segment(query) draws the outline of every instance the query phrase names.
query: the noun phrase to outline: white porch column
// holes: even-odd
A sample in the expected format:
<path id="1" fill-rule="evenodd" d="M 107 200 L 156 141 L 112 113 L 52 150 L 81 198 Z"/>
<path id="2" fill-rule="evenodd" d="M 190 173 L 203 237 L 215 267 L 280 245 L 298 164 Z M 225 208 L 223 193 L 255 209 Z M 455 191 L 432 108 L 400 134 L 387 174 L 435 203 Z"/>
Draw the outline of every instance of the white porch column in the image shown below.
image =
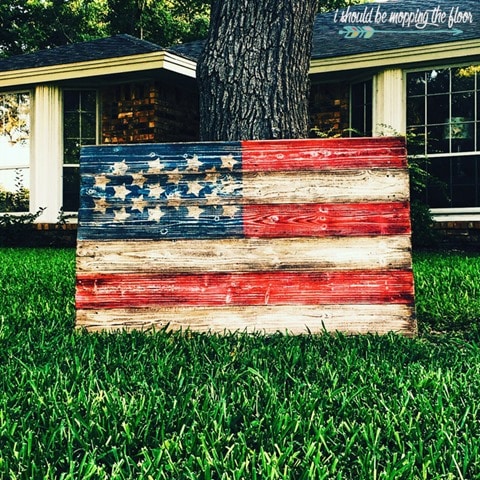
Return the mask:
<path id="1" fill-rule="evenodd" d="M 34 214 L 41 206 L 47 208 L 37 221 L 41 223 L 56 223 L 62 204 L 62 184 L 63 146 L 62 91 L 59 87 L 52 85 L 40 85 L 35 88 L 33 114 L 31 145 L 32 160 L 31 167 L 31 194 L 30 209 Z"/>
<path id="2" fill-rule="evenodd" d="M 373 124 L 374 136 L 396 134 L 405 135 L 406 131 L 406 105 L 403 70 L 399 69 L 387 69 L 380 73 L 375 78 L 375 90 Z"/>

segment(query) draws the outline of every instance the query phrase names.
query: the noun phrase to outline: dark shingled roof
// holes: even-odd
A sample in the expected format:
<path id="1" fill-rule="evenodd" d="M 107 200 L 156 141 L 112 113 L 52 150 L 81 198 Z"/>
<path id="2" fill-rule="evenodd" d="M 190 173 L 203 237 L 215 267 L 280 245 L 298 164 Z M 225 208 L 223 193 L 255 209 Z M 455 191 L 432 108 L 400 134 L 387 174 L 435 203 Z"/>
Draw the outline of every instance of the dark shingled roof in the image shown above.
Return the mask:
<path id="1" fill-rule="evenodd" d="M 175 54 L 189 59 L 195 61 L 198 59 L 202 51 L 204 44 L 205 40 L 198 40 L 191 42 L 187 43 L 173 46 L 166 49 L 166 50 L 171 52 Z"/>
<path id="2" fill-rule="evenodd" d="M 363 4 L 324 14 L 317 15 L 314 27 L 312 58 L 319 59 L 421 46 L 448 42 L 461 41 L 480 38 L 480 25 L 479 0 L 389 0 L 387 1 Z M 88 42 L 77 43 L 8 58 L 0 60 L 0 72 L 64 64 L 149 53 L 165 50 L 174 54 L 196 61 L 201 53 L 204 41 L 200 40 L 167 48 L 127 35 L 118 35 Z M 473 23 L 458 23 L 451 28 L 445 23 L 440 22 L 436 25 L 429 25 L 422 29 L 411 26 L 404 26 L 389 22 L 390 17 L 398 12 L 423 13 L 436 8 L 446 13 L 447 21 L 451 11 L 471 12 Z M 375 31 L 368 37 L 346 38 L 347 27 L 371 27 Z M 387 22 L 375 23 L 375 15 L 378 10 L 386 15 Z M 364 11 L 367 15 L 365 22 L 360 15 Z"/>
<path id="3" fill-rule="evenodd" d="M 119 57 L 155 52 L 164 50 L 162 47 L 150 42 L 138 39 L 129 35 L 123 34 L 91 41 L 66 45 L 40 51 L 33 53 L 14 56 L 4 59 L 0 59 L 0 71 L 8 71 L 50 66 L 57 65 Z"/>
<path id="4" fill-rule="evenodd" d="M 389 0 L 353 6 L 347 9 L 317 15 L 314 26 L 312 55 L 312 59 L 319 59 L 374 52 L 480 38 L 480 0 Z M 418 12 L 422 14 L 438 7 L 446 14 L 446 23 L 426 26 L 423 30 L 412 26 L 408 27 L 387 21 L 400 12 L 414 13 Z M 203 46 L 203 40 L 168 48 L 172 52 L 194 60 L 198 59 Z M 376 32 L 369 38 L 345 38 L 345 26 L 353 26 L 360 27 L 371 26 Z M 452 7 L 455 11 L 458 7 L 459 11 L 472 13 L 473 23 L 458 23 L 451 28 L 447 25 Z M 346 19 L 353 19 L 355 15 L 363 13 L 367 9 L 373 19 L 372 23 L 365 23 L 349 21 L 345 23 L 340 22 L 342 13 L 351 13 Z M 377 10 L 386 15 L 387 22 L 383 23 L 375 23 L 375 14 Z M 433 18 L 430 12 L 429 19 Z"/>

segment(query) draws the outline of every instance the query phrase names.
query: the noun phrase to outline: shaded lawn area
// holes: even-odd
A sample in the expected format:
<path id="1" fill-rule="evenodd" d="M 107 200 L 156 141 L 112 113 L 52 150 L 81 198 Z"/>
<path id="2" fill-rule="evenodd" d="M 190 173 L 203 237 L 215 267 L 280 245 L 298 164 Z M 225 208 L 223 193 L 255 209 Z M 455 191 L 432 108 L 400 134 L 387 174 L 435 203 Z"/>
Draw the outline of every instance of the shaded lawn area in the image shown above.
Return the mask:
<path id="1" fill-rule="evenodd" d="M 457 253 L 414 253 L 414 265 L 421 336 L 411 340 L 396 335 L 347 337 L 342 335 L 269 336 L 237 334 L 215 335 L 158 332 L 154 333 L 88 334 L 74 331 L 74 249 L 0 249 L 0 478 L 18 479 L 131 479 L 236 479 L 244 478 L 345 479 L 471 479 L 480 477 L 480 408 L 479 287 L 480 256 Z"/>

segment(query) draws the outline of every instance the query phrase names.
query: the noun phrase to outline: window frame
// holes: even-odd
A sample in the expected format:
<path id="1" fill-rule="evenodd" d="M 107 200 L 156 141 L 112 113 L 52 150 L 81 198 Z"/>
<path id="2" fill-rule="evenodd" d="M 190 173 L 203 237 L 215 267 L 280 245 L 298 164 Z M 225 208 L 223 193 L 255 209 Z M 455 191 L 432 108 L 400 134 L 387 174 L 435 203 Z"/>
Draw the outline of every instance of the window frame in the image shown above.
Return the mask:
<path id="1" fill-rule="evenodd" d="M 349 137 L 357 137 L 362 136 L 371 137 L 374 133 L 374 127 L 373 123 L 374 119 L 374 80 L 373 76 L 362 78 L 349 82 Z M 370 115 L 370 130 L 365 130 L 365 129 L 357 134 L 353 125 L 353 110 L 354 106 L 353 97 L 353 88 L 358 85 L 363 85 L 363 98 L 361 106 L 363 111 L 363 126 L 368 128 L 368 118 Z M 368 100 L 367 91 L 366 87 L 370 84 L 370 103 Z"/>
<path id="2" fill-rule="evenodd" d="M 95 96 L 95 145 L 99 145 L 101 134 L 101 110 L 100 93 L 98 88 L 94 88 L 82 87 L 78 88 L 72 87 L 62 89 L 62 123 L 64 127 L 66 122 L 65 93 L 70 92 L 74 92 L 78 94 L 82 92 L 94 92 Z M 80 157 L 77 163 L 67 162 L 65 161 L 66 147 L 65 140 L 66 142 L 65 127 L 62 133 L 62 154 L 63 158 L 62 165 L 62 205 L 64 205 L 66 188 L 65 187 L 65 169 L 79 169 L 80 165 Z M 77 214 L 77 210 L 71 210 L 65 209 L 64 211 L 69 214 Z M 76 110 L 77 115 L 81 114 L 81 110 Z M 75 139 L 79 137 L 71 137 Z"/>
<path id="3" fill-rule="evenodd" d="M 477 171 L 477 177 L 474 183 L 476 190 L 475 194 L 477 206 L 469 206 L 465 207 L 453 206 L 431 207 L 430 210 L 436 220 L 457 219 L 479 220 L 480 211 L 480 71 L 477 71 L 471 89 L 454 90 L 452 83 L 452 69 L 480 66 L 478 62 L 459 63 L 437 64 L 404 70 L 405 86 L 405 113 L 406 131 L 422 128 L 425 139 L 422 152 L 415 152 L 412 157 L 425 158 L 429 163 L 439 159 L 450 160 L 451 164 L 455 159 L 476 157 L 476 166 L 472 167 Z M 460 93 L 471 93 L 473 97 L 473 119 L 464 123 L 472 126 L 473 136 L 473 150 L 454 151 L 451 134 L 442 140 L 448 141 L 448 152 L 429 152 L 429 144 L 428 131 L 433 127 L 441 128 L 452 125 L 453 111 L 453 95 Z M 448 88 L 447 92 L 428 93 L 428 89 L 423 88 L 423 94 L 409 95 L 409 75 L 417 73 L 423 73 L 448 70 Z M 428 100 L 436 95 L 448 95 L 448 122 L 438 123 L 428 123 Z M 409 107 L 411 98 L 423 98 L 423 124 L 409 124 Z M 450 168 L 448 188 L 449 194 L 455 186 L 455 178 Z M 428 193 L 426 193 L 427 202 L 428 204 Z"/>
<path id="4" fill-rule="evenodd" d="M 0 162 L 0 172 L 6 171 L 27 170 L 29 173 L 30 180 L 24 188 L 29 192 L 29 205 L 25 210 L 13 211 L 12 212 L 0 210 L 0 215 L 8 214 L 17 215 L 21 215 L 29 212 L 31 203 L 31 193 L 32 189 L 31 182 L 32 156 L 32 142 L 33 122 L 34 92 L 28 88 L 26 89 L 2 90 L 0 92 L 0 96 L 7 95 L 28 95 L 29 101 L 29 121 L 28 144 L 28 163 L 16 164 L 12 166 L 3 166 Z"/>

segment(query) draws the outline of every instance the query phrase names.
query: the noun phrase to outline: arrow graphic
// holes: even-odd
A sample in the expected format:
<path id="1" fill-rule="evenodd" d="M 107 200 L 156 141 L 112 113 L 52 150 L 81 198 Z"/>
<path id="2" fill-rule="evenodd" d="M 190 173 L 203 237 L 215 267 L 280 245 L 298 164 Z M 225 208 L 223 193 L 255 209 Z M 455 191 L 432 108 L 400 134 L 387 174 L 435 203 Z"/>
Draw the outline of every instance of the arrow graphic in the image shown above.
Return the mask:
<path id="1" fill-rule="evenodd" d="M 345 26 L 343 30 L 339 30 L 339 34 L 345 35 L 345 38 L 369 38 L 373 36 L 376 31 L 373 27 L 367 26 L 364 27 L 360 26 Z"/>
<path id="2" fill-rule="evenodd" d="M 348 39 L 363 38 L 367 39 L 372 37 L 375 34 L 396 34 L 394 35 L 403 34 L 422 34 L 441 33 L 445 33 L 450 34 L 456 36 L 462 34 L 463 30 L 455 28 L 456 29 L 428 30 L 381 30 L 375 29 L 370 26 L 344 26 L 338 33 Z"/>

